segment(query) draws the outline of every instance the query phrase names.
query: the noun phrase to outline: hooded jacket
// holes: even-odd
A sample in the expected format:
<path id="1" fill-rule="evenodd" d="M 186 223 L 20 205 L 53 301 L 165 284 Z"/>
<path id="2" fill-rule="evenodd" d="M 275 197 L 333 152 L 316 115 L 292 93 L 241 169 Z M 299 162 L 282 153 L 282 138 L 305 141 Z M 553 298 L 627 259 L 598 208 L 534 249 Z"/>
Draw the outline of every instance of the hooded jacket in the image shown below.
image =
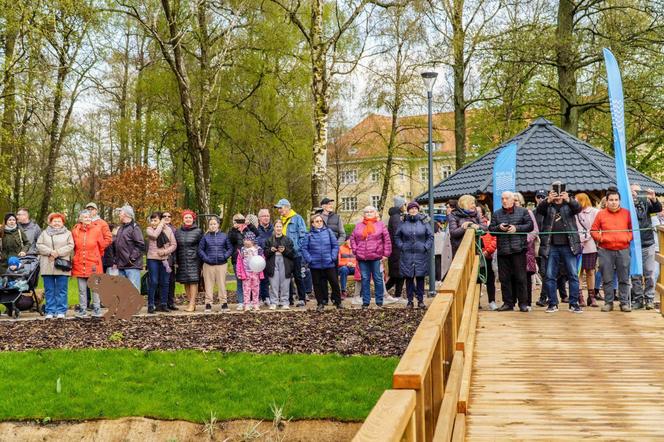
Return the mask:
<path id="1" fill-rule="evenodd" d="M 143 234 L 140 227 L 136 222 L 132 221 L 120 226 L 117 232 L 114 244 L 115 263 L 119 269 L 143 269 L 143 256 L 145 249 L 145 244 Z"/>
<path id="2" fill-rule="evenodd" d="M 308 264 L 310 269 L 326 269 L 336 267 L 336 261 L 338 257 L 339 248 L 337 239 L 332 230 L 325 226 L 318 228 L 313 227 L 304 240 L 301 248 L 301 252 L 304 259 Z"/>
<path id="3" fill-rule="evenodd" d="M 397 247 L 401 249 L 400 266 L 400 273 L 403 277 L 410 278 L 427 276 L 429 269 L 429 252 L 433 246 L 434 236 L 430 223 L 425 222 L 426 218 L 423 214 L 419 214 L 413 215 L 406 215 L 404 221 L 399 227 L 395 236 L 395 242 Z"/>
<path id="4" fill-rule="evenodd" d="M 92 224 L 86 225 L 79 223 L 74 226 L 71 232 L 74 243 L 74 254 L 72 266 L 72 276 L 86 278 L 95 273 L 104 273 L 102 259 L 105 249 L 110 245 L 110 241 L 106 241 L 100 228 Z"/>
<path id="5" fill-rule="evenodd" d="M 200 279 L 200 262 L 198 254 L 199 244 L 203 235 L 201 229 L 196 226 L 189 228 L 182 226 L 176 231 L 175 236 L 177 244 L 176 255 L 176 262 L 177 266 L 176 277 L 176 281 L 185 284 L 191 284 L 198 283 Z"/>

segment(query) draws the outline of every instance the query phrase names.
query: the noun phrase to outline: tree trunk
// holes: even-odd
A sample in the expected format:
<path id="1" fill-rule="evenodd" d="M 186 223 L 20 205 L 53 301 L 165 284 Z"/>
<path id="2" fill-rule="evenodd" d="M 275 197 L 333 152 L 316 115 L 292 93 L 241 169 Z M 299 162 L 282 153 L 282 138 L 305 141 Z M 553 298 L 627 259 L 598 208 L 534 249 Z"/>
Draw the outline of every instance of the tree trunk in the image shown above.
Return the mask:
<path id="1" fill-rule="evenodd" d="M 573 29 L 574 23 L 574 12 L 575 4 L 570 0 L 559 0 L 556 39 L 556 48 L 558 83 L 558 89 L 560 97 L 561 128 L 574 136 L 578 135 L 579 115 L 577 104 L 577 86 Z"/>
<path id="2" fill-rule="evenodd" d="M 135 113 L 133 133 L 133 141 L 134 165 L 147 165 L 147 156 L 143 145 L 144 141 L 143 130 L 143 112 L 144 100 L 142 88 L 143 71 L 145 68 L 145 36 L 141 35 L 138 42 L 137 67 L 137 74 L 135 90 Z"/>
<path id="3" fill-rule="evenodd" d="M 311 49 L 312 77 L 312 91 L 314 102 L 314 112 L 315 132 L 312 150 L 313 160 L 311 187 L 312 208 L 316 206 L 325 195 L 326 191 L 327 153 L 329 106 L 329 82 L 326 55 L 328 47 L 323 41 L 323 0 L 316 0 L 312 8 Z"/>
<path id="4" fill-rule="evenodd" d="M 15 136 L 16 114 L 16 89 L 15 78 L 13 70 L 15 48 L 18 31 L 18 18 L 15 10 L 8 6 L 6 9 L 7 14 L 5 27 L 4 40 L 4 64 L 2 97 L 4 97 L 4 107 L 2 117 L 2 124 L 0 136 L 0 161 L 2 161 L 2 170 L 0 173 L 0 178 L 4 182 L 8 182 L 10 171 L 5 165 L 5 159 L 9 159 L 14 151 L 16 140 Z M 7 191 L 3 190 L 0 193 L 0 213 L 5 213 L 9 211 L 10 199 Z"/>
<path id="5" fill-rule="evenodd" d="M 44 192 L 39 213 L 37 220 L 38 224 L 44 225 L 50 206 L 53 189 L 56 164 L 58 159 L 61 142 L 61 135 L 60 124 L 65 81 L 69 71 L 69 67 L 66 58 L 65 54 L 60 57 L 57 74 L 57 78 L 53 100 L 53 112 L 51 122 L 48 133 L 49 137 L 48 152 L 47 161 L 43 171 L 43 188 Z"/>
<path id="6" fill-rule="evenodd" d="M 464 0 L 456 0 L 454 3 L 454 9 L 452 22 L 453 32 L 453 66 L 454 88 L 455 151 L 456 155 L 455 164 L 457 170 L 464 166 L 466 155 L 466 121 L 465 112 L 466 108 L 465 93 L 465 76 L 466 66 L 464 49 L 465 47 L 465 31 L 463 27 L 463 16 Z"/>
<path id="7" fill-rule="evenodd" d="M 130 167 L 131 157 L 129 151 L 129 132 L 128 109 L 128 100 L 127 100 L 129 76 L 129 28 L 125 35 L 125 42 L 123 56 L 123 67 L 121 85 L 121 89 L 119 107 L 119 113 L 120 117 L 119 126 L 120 158 L 120 172 L 124 171 L 126 167 Z M 127 20 L 127 27 L 130 25 Z"/>

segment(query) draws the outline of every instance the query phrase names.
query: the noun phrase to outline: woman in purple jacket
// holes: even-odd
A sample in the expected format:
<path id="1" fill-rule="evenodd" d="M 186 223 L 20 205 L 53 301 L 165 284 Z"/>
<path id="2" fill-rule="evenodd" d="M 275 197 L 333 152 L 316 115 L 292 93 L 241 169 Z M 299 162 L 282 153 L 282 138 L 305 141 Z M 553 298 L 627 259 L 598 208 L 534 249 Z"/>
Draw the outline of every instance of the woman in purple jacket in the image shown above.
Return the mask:
<path id="1" fill-rule="evenodd" d="M 370 281 L 373 276 L 375 290 L 375 302 L 378 307 L 383 306 L 384 283 L 381 268 L 381 260 L 390 256 L 393 248 L 387 228 L 379 219 L 377 209 L 372 206 L 366 206 L 363 210 L 363 220 L 357 223 L 351 236 L 351 248 L 354 252 L 357 259 L 361 274 L 363 308 L 368 308 L 370 303 Z"/>

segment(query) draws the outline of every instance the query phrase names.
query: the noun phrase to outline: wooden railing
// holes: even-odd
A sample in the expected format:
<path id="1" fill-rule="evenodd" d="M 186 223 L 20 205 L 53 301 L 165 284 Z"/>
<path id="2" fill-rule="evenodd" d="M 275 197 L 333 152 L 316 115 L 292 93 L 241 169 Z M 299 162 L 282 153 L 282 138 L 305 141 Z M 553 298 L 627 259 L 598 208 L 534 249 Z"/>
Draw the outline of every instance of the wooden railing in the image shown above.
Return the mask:
<path id="1" fill-rule="evenodd" d="M 660 298 L 660 311 L 663 317 L 664 315 L 664 224 L 657 227 L 659 250 L 655 257 L 660 267 L 658 280 L 656 286 L 656 290 L 659 294 Z"/>
<path id="2" fill-rule="evenodd" d="M 475 240 L 474 231 L 468 230 L 465 235 L 451 265 L 447 275 L 411 340 L 394 372 L 392 389 L 385 391 L 354 438 L 355 442 L 368 441 L 438 441 L 463 440 L 465 433 L 465 417 L 469 396 L 472 359 L 478 315 L 480 288 L 478 284 L 479 260 L 475 253 Z"/>

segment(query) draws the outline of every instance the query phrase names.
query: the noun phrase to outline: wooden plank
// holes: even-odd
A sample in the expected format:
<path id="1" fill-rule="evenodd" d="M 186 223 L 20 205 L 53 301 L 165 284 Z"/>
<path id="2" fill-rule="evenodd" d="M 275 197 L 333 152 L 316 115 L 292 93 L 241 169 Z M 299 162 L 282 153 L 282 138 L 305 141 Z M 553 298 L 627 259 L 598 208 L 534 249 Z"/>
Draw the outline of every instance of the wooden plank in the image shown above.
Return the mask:
<path id="1" fill-rule="evenodd" d="M 466 426 L 466 418 L 465 414 L 459 413 L 455 417 L 454 429 L 452 437 L 452 442 L 462 442 L 465 440 Z"/>
<path id="2" fill-rule="evenodd" d="M 466 350 L 464 353 L 464 367 L 461 384 L 458 405 L 458 413 L 467 413 L 469 399 L 473 365 L 475 343 L 479 313 L 480 286 L 478 285 L 475 290 L 475 295 L 473 301 L 473 307 L 468 336 Z"/>
<path id="3" fill-rule="evenodd" d="M 443 293 L 455 293 L 462 286 L 463 278 L 463 270 L 466 265 L 469 253 L 474 253 L 473 242 L 474 244 L 474 231 L 468 230 L 465 234 L 454 257 L 447 275 L 445 278 L 439 291 Z"/>
<path id="4" fill-rule="evenodd" d="M 457 410 L 457 406 L 460 386 L 463 369 L 464 357 L 462 352 L 455 352 L 440 412 L 435 429 L 433 437 L 433 441 L 449 441 L 452 437 Z"/>
<path id="5" fill-rule="evenodd" d="M 421 323 L 412 338 L 393 374 L 393 388 L 398 389 L 418 389 L 420 388 L 429 369 L 432 357 L 436 347 L 440 333 L 440 328 L 432 323 Z"/>
<path id="6" fill-rule="evenodd" d="M 386 390 L 382 395 L 353 439 L 354 442 L 368 442 L 372 441 L 381 442 L 385 441 L 394 442 L 401 441 L 404 436 L 409 436 L 413 441 L 413 434 L 414 429 L 415 392 L 412 390 Z"/>
<path id="7" fill-rule="evenodd" d="M 463 351 L 465 347 L 468 336 L 473 307 L 475 302 L 475 298 L 477 283 L 476 283 L 479 271 L 479 260 L 473 267 L 467 289 L 467 293 L 473 296 L 467 296 L 465 302 L 458 334 L 456 340 L 456 350 Z"/>

